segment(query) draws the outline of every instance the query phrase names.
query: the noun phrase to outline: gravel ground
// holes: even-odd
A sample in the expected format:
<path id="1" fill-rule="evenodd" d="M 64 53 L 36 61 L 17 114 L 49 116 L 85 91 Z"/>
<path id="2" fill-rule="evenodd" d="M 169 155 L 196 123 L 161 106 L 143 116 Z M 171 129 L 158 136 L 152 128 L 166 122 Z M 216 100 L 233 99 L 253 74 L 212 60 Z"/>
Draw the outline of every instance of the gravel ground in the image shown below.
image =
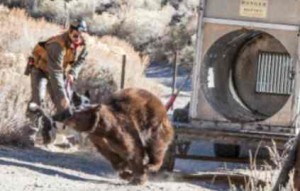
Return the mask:
<path id="1" fill-rule="evenodd" d="M 81 191 L 88 191 L 92 190 L 97 191 L 154 191 L 172 191 L 176 190 L 180 191 L 209 190 L 192 183 L 177 182 L 171 178 L 162 178 L 158 175 L 159 177 L 151 178 L 148 184 L 141 186 L 132 186 L 121 180 L 117 176 L 110 166 L 100 155 L 89 152 L 83 152 L 61 153 L 44 148 L 25 149 L 1 147 L 0 150 L 0 181 L 1 191 L 34 191 L 38 190 L 49 191 L 68 191 L 72 190 Z"/>

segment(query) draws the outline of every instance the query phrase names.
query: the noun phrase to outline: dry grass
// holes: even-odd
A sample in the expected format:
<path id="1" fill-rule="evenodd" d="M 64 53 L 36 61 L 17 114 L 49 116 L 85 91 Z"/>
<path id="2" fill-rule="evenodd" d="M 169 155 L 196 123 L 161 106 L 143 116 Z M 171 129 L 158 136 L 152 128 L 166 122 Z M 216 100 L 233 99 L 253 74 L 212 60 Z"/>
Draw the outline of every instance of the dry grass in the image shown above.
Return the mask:
<path id="1" fill-rule="evenodd" d="M 44 19 L 33 19 L 27 16 L 24 10 L 16 9 L 10 10 L 0 5 L 0 23 L 1 27 L 0 34 L 0 108 L 1 112 L 0 116 L 0 143 L 6 143 L 11 142 L 19 144 L 27 144 L 29 139 L 30 132 L 26 126 L 25 112 L 30 96 L 30 84 L 29 77 L 23 75 L 26 64 L 26 58 L 30 53 L 33 47 L 38 41 L 47 39 L 49 37 L 63 32 L 62 27 L 57 25 L 46 22 Z M 141 58 L 138 52 L 134 51 L 134 48 L 126 42 L 110 36 L 105 36 L 100 39 L 96 37 L 89 36 L 88 41 L 89 55 L 79 78 L 77 86 L 78 90 L 91 90 L 93 95 L 93 100 L 99 102 L 103 97 L 111 92 L 116 90 L 119 86 L 122 57 L 123 54 L 127 55 L 126 79 L 125 80 L 126 87 L 143 87 L 155 91 L 155 84 L 146 80 L 143 74 L 145 68 L 149 61 L 146 55 Z"/>
<path id="2" fill-rule="evenodd" d="M 230 190 L 233 190 L 258 191 L 272 190 L 272 189 L 275 184 L 279 172 L 286 157 L 287 151 L 289 149 L 287 146 L 286 151 L 284 151 L 281 155 L 278 151 L 278 149 L 275 142 L 273 142 L 272 146 L 268 147 L 267 146 L 268 153 L 269 151 L 270 158 L 273 164 L 272 165 L 266 162 L 265 164 L 261 165 L 257 165 L 257 161 L 258 151 L 260 149 L 260 145 L 254 154 L 250 153 L 249 151 L 249 156 L 250 164 L 249 168 L 243 171 L 239 170 L 239 173 L 246 174 L 251 178 L 247 181 L 245 181 L 245 185 L 239 187 L 235 185 L 231 184 L 230 186 Z M 294 190 L 293 185 L 293 173 L 292 171 L 289 175 L 289 181 L 286 186 L 285 188 L 281 188 L 280 191 L 292 191 Z M 266 184 L 263 188 L 260 184 L 259 186 L 259 181 L 262 181 L 266 183 Z"/>
<path id="3" fill-rule="evenodd" d="M 123 36 L 133 44 L 137 47 L 142 44 L 147 42 L 152 39 L 162 36 L 167 33 L 168 25 L 171 21 L 174 11 L 173 7 L 169 6 L 165 6 L 160 10 L 155 10 L 133 9 L 129 9 L 126 15 L 124 22 L 120 28 L 119 36 Z"/>
<path id="4" fill-rule="evenodd" d="M 14 9 L 10 11 L 1 5 L 0 12 L 0 23 L 1 27 L 0 34 L 1 35 L 0 42 L 0 50 L 5 52 L 22 53 L 29 54 L 37 41 L 45 39 L 61 31 L 61 27 L 47 22 L 43 19 L 36 20 L 28 17 L 25 11 L 20 9 Z"/>
<path id="5" fill-rule="evenodd" d="M 29 85 L 29 81 L 23 76 L 19 73 L 21 69 L 19 63 L 24 62 L 22 55 L 7 54 L 9 53 L 3 54 L 3 52 L 0 56 L 0 76 L 1 74 L 0 83 L 0 107 L 1 111 L 0 116 L 0 143 L 3 144 L 26 145 L 30 144 L 30 137 L 31 133 L 30 128 L 25 124 L 26 120 L 24 114 L 26 109 L 27 101 L 27 97 L 29 96 L 30 90 L 28 89 Z"/>

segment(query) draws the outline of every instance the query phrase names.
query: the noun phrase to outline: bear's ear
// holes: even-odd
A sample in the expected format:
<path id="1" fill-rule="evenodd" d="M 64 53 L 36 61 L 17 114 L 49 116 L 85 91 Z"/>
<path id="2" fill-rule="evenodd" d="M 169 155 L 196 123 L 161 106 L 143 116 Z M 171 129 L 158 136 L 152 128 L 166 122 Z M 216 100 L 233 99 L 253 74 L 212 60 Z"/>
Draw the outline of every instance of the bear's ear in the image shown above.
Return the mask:
<path id="1" fill-rule="evenodd" d="M 89 90 L 86 90 L 84 95 L 88 98 L 90 99 L 90 94 Z"/>
<path id="2" fill-rule="evenodd" d="M 94 111 L 99 111 L 101 108 L 101 104 L 96 104 L 98 105 L 93 105 L 92 107 Z"/>

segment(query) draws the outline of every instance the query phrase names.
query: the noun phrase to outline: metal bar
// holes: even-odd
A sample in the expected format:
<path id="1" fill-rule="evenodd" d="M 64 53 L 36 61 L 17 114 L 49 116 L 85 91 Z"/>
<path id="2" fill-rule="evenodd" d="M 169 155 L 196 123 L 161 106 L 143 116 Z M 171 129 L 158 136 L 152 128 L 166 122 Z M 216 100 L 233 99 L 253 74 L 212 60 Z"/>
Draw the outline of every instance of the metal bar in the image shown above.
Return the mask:
<path id="1" fill-rule="evenodd" d="M 198 97 L 200 86 L 200 79 L 202 54 L 204 33 L 203 31 L 204 27 L 204 23 L 203 20 L 205 12 L 206 2 L 208 0 L 199 0 L 198 18 L 197 25 L 196 49 L 195 57 L 195 61 L 193 67 L 193 73 L 191 97 L 191 101 L 189 113 L 189 117 L 192 119 L 197 118 L 198 112 L 198 107 L 199 95 Z"/>
<path id="2" fill-rule="evenodd" d="M 288 89 L 287 85 L 288 87 L 288 71 L 289 69 L 288 58 L 289 57 L 285 56 L 285 62 L 284 66 L 285 64 L 284 70 L 285 68 L 284 73 L 284 93 L 286 94 Z"/>
<path id="3" fill-rule="evenodd" d="M 196 155 L 190 155 L 176 154 L 175 157 L 181 159 L 199 160 L 205 161 L 216 162 L 223 162 L 240 163 L 249 164 L 250 162 L 249 158 L 246 157 L 242 158 L 235 158 L 217 157 L 208 156 Z M 266 161 L 271 162 L 271 161 L 264 159 L 256 159 L 257 164 L 265 164 Z"/>
<path id="4" fill-rule="evenodd" d="M 283 95 L 284 91 L 284 79 L 285 81 L 284 77 L 285 63 L 285 58 L 283 55 L 282 59 L 281 70 L 281 75 L 280 73 L 281 79 L 280 91 Z"/>
<path id="5" fill-rule="evenodd" d="M 267 73 L 266 68 L 268 60 L 268 58 L 265 53 L 262 53 L 263 59 L 264 57 L 263 61 L 264 60 L 262 64 L 261 62 L 262 68 L 262 75 L 263 81 L 262 79 L 263 83 L 263 88 L 262 86 L 261 92 L 262 92 L 266 91 L 267 85 L 267 77 L 266 79 Z"/>
<path id="6" fill-rule="evenodd" d="M 260 22 L 244 21 L 238 20 L 226 19 L 212 18 L 206 17 L 202 19 L 205 23 L 220 24 L 227 25 L 240 26 L 242 27 L 257 28 L 271 29 L 278 30 L 291 31 L 295 32 L 299 30 L 299 27 L 296 25 L 291 25 L 268 23 Z"/>
<path id="7" fill-rule="evenodd" d="M 292 78 L 291 82 L 292 80 L 291 84 L 290 91 L 291 94 L 295 95 L 294 92 L 295 94 L 294 90 L 295 86 L 295 78 L 296 72 L 295 74 L 296 70 L 296 64 L 294 64 L 294 59 L 291 58 L 291 62 L 290 60 L 292 66 L 292 70 L 293 74 Z M 294 101 L 293 104 L 294 106 Z"/>
<path id="8" fill-rule="evenodd" d="M 125 85 L 125 74 L 126 70 L 125 72 L 126 68 L 126 55 L 123 55 L 122 58 L 122 64 L 121 79 L 121 83 L 120 88 L 123 89 Z"/>
<path id="9" fill-rule="evenodd" d="M 293 123 L 295 123 L 295 129 L 296 133 L 299 133 L 300 128 L 299 124 L 299 120 L 300 104 L 300 68 L 300 36 L 298 31 L 297 39 L 298 43 L 297 48 L 297 53 L 295 56 L 295 80 L 294 97 L 294 105 L 293 103 L 294 109 Z"/>
<path id="10" fill-rule="evenodd" d="M 272 88 L 273 86 L 273 91 L 274 93 L 278 93 L 277 87 L 278 77 L 277 73 L 278 69 L 278 60 L 279 54 L 274 54 L 273 58 L 274 56 L 273 68 L 274 66 L 273 75 L 273 83 Z"/>
<path id="11" fill-rule="evenodd" d="M 191 174 L 186 174 L 178 173 L 176 174 L 172 173 L 170 177 L 171 177 L 177 181 L 177 182 L 184 181 L 184 182 L 191 181 L 191 182 L 200 181 L 210 182 L 216 185 L 216 184 L 220 183 L 223 185 L 228 185 L 230 188 L 230 185 L 234 185 L 238 187 L 242 186 L 245 187 L 245 185 L 255 179 L 255 185 L 259 188 L 265 188 L 267 184 L 264 180 L 258 179 L 260 178 L 250 176 L 245 174 L 232 174 L 232 172 L 228 173 L 213 172 L 211 173 Z"/>
<path id="12" fill-rule="evenodd" d="M 287 90 L 286 91 L 289 95 L 290 93 L 291 81 L 290 76 L 290 72 L 292 68 L 291 67 L 291 63 L 290 59 L 288 59 L 288 63 L 287 74 Z"/>
<path id="13" fill-rule="evenodd" d="M 259 54 L 257 66 L 257 72 L 256 76 L 257 74 L 256 80 L 257 84 L 256 82 L 256 92 L 260 92 L 262 90 L 260 90 L 262 86 L 262 82 L 261 69 L 262 56 L 263 55 Z"/>
<path id="14" fill-rule="evenodd" d="M 292 94 L 294 91 L 293 92 L 295 80 L 295 69 L 294 62 L 292 58 L 290 58 L 291 70 L 293 71 L 291 71 L 293 74 L 291 81 L 290 93 Z"/>
<path id="15" fill-rule="evenodd" d="M 277 85 L 279 81 L 278 82 L 278 77 L 279 61 L 279 56 L 280 58 L 279 54 L 275 54 L 274 57 L 275 61 L 274 62 L 274 75 L 273 73 L 274 79 L 274 85 L 273 83 L 274 92 L 278 93 L 278 90 Z"/>
<path id="16" fill-rule="evenodd" d="M 274 77 L 274 82 L 273 86 L 275 94 L 276 93 L 278 93 L 277 85 L 279 81 L 278 80 L 278 73 L 279 63 L 279 59 L 280 55 L 279 54 L 275 54 L 274 57 L 274 61 L 275 59 L 274 64 L 274 75 L 273 73 Z"/>
<path id="17" fill-rule="evenodd" d="M 283 86 L 284 84 L 283 93 L 287 93 L 286 92 L 287 87 L 286 89 L 287 83 L 287 78 L 288 64 L 287 56 L 285 56 L 284 59 L 284 71 L 283 76 L 284 82 Z"/>
<path id="18" fill-rule="evenodd" d="M 273 139 L 278 140 L 287 141 L 288 139 L 293 137 L 293 135 L 289 133 L 280 133 L 263 131 L 259 132 L 260 131 L 242 130 L 237 131 L 227 130 L 223 130 L 202 128 L 187 129 L 183 128 L 179 128 L 175 129 L 176 133 L 180 136 L 187 135 L 195 136 L 199 135 L 199 137 L 204 136 L 209 134 L 214 135 L 234 136 L 248 138 L 258 139 L 265 140 L 269 140 Z"/>
<path id="19" fill-rule="evenodd" d="M 287 79 L 286 86 L 286 93 L 289 94 L 290 94 L 290 87 L 291 81 L 289 77 L 290 77 L 291 64 L 290 63 L 290 59 L 288 56 L 288 60 L 287 64 L 288 62 L 287 72 L 287 76 L 286 81 Z"/>
<path id="20" fill-rule="evenodd" d="M 268 83 L 267 88 L 268 86 L 267 91 L 269 93 L 271 93 L 271 74 L 272 76 L 271 72 L 272 58 L 273 57 L 269 54 L 267 54 L 268 58 L 267 69 L 267 85 Z"/>
<path id="21" fill-rule="evenodd" d="M 271 60 L 270 61 L 270 56 L 268 54 L 264 53 L 267 58 L 265 66 L 265 70 L 264 68 L 265 72 L 265 80 L 266 78 L 265 82 L 266 86 L 265 84 L 266 89 L 265 87 L 265 92 L 269 92 L 269 82 L 270 84 L 269 75 L 269 64 Z"/>
<path id="22" fill-rule="evenodd" d="M 177 63 L 177 51 L 178 50 L 174 51 L 174 58 L 173 67 L 173 71 L 172 86 L 172 95 L 174 95 L 176 87 L 177 81 L 178 66 Z"/>
<path id="23" fill-rule="evenodd" d="M 288 91 L 290 95 L 291 93 L 292 81 L 291 74 L 293 65 L 292 64 L 291 58 L 289 58 L 289 64 L 288 79 L 289 84 Z"/>
<path id="24" fill-rule="evenodd" d="M 262 61 L 260 64 L 260 68 L 261 72 L 260 71 L 261 79 L 261 83 L 260 92 L 262 92 L 265 86 L 264 71 L 264 63 L 266 59 L 266 57 L 262 54 L 261 53 Z"/>
<path id="25" fill-rule="evenodd" d="M 272 125 L 272 126 L 259 122 L 251 122 L 243 124 L 242 123 L 227 121 L 223 121 L 205 120 L 197 119 L 198 121 L 198 123 L 188 123 L 176 122 L 172 122 L 173 126 L 177 129 L 201 129 L 207 130 L 205 129 L 221 131 L 225 130 L 226 132 L 228 129 L 225 127 L 226 128 L 221 128 L 225 126 L 231 125 L 236 126 L 240 126 L 240 128 L 236 128 L 239 130 L 234 129 L 236 130 L 229 129 L 229 132 L 230 131 L 240 132 L 241 130 L 246 129 L 251 126 L 263 126 L 276 128 L 283 129 L 290 129 L 292 125 L 293 124 L 287 125 Z M 290 136 L 294 135 L 289 133 L 285 133 L 282 131 L 276 131 L 281 133 L 275 134 L 278 135 Z M 210 123 L 208 125 L 204 126 L 202 126 L 206 123 Z M 261 130 L 257 131 L 252 130 L 254 131 L 251 132 L 261 132 Z M 275 131 L 272 135 L 274 135 Z M 243 125 L 243 129 L 242 127 Z"/>
<path id="26" fill-rule="evenodd" d="M 278 69 L 277 76 L 278 74 L 278 80 L 277 89 L 280 94 L 282 93 L 281 90 L 282 76 L 281 77 L 282 65 L 282 56 L 283 55 L 279 56 L 278 63 L 279 64 Z"/>
<path id="27" fill-rule="evenodd" d="M 274 72 L 274 67 L 275 69 L 274 64 L 275 63 L 274 54 L 272 53 L 270 53 L 271 60 L 270 65 L 270 91 L 271 93 L 275 93 L 273 86 L 274 86 L 274 75 L 275 77 Z"/>

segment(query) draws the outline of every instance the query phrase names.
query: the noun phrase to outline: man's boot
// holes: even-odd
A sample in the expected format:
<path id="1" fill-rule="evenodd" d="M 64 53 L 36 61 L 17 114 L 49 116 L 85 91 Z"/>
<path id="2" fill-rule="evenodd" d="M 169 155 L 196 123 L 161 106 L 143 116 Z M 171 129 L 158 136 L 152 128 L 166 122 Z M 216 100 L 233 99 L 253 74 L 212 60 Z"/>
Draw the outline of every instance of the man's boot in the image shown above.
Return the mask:
<path id="1" fill-rule="evenodd" d="M 38 120 L 40 116 L 39 112 L 35 111 L 31 111 L 28 107 L 25 114 L 26 117 L 29 121 L 31 128 L 38 130 L 36 129 L 40 128 L 38 126 Z"/>
<path id="2" fill-rule="evenodd" d="M 42 112 L 42 108 L 36 104 L 36 105 L 37 109 L 33 109 L 28 106 L 26 113 L 26 115 L 30 120 L 32 128 L 34 128 L 36 131 L 35 142 L 46 145 L 52 142 L 55 138 L 55 130 L 56 128 L 55 123 L 50 116 L 48 116 L 43 110 Z M 36 103 L 29 103 L 31 104 L 35 104 Z"/>
<path id="3" fill-rule="evenodd" d="M 42 116 L 41 119 L 41 125 L 40 132 L 43 139 L 43 144 L 47 145 L 54 141 L 56 136 L 56 127 L 55 123 L 51 117 L 49 116 Z"/>

